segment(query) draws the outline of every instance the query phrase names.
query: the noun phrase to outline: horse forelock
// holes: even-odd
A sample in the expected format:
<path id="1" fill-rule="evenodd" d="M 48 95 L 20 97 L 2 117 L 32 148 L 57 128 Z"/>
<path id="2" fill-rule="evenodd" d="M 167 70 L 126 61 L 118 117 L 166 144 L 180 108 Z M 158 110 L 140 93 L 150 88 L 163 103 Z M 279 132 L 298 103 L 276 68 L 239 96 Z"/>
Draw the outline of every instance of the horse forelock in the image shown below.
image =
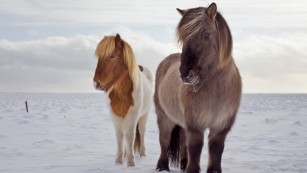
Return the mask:
<path id="1" fill-rule="evenodd" d="M 206 20 L 211 20 L 206 14 L 206 8 L 202 8 L 200 7 L 198 8 L 192 10 L 194 11 L 189 11 L 183 16 L 178 25 L 177 30 L 177 34 L 178 42 L 181 43 L 186 42 L 190 40 L 198 33 L 203 31 L 204 27 L 207 23 Z M 215 19 L 216 23 L 216 28 L 218 31 L 219 39 L 218 37 L 219 49 L 218 55 L 219 57 L 218 68 L 222 68 L 229 63 L 230 60 L 232 55 L 232 38 L 230 30 L 228 25 L 222 15 L 218 12 Z"/>
<path id="2" fill-rule="evenodd" d="M 138 67 L 135 58 L 134 53 L 131 47 L 127 42 L 122 39 L 121 40 L 123 44 L 123 57 L 124 63 L 128 69 L 129 75 L 132 81 L 136 84 L 137 82 L 137 73 Z M 96 49 L 95 53 L 98 58 L 104 60 L 102 59 L 110 58 L 115 50 L 115 36 L 105 36 L 104 39 L 101 40 Z"/>
<path id="3" fill-rule="evenodd" d="M 181 43 L 182 43 L 189 40 L 201 30 L 206 21 L 205 19 L 206 17 L 204 8 L 199 7 L 193 11 L 189 11 L 183 16 L 178 25 L 177 30 L 177 34 L 178 42 Z"/>

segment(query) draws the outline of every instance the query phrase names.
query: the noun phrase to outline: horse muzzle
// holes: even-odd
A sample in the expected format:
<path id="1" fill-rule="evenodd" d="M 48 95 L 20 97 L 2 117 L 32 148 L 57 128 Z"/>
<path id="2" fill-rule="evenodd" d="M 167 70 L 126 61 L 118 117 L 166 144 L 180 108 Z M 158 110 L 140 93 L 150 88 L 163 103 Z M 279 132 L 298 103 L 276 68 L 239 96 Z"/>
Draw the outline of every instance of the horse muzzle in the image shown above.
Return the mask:
<path id="1" fill-rule="evenodd" d="M 193 70 L 189 70 L 187 74 L 183 75 L 180 76 L 183 83 L 184 82 L 185 84 L 192 85 L 198 85 L 200 81 L 200 77 L 199 74 L 195 73 Z"/>
<path id="2" fill-rule="evenodd" d="M 104 91 L 103 88 L 100 87 L 100 82 L 99 81 L 97 82 L 93 81 L 93 85 L 96 90 Z"/>

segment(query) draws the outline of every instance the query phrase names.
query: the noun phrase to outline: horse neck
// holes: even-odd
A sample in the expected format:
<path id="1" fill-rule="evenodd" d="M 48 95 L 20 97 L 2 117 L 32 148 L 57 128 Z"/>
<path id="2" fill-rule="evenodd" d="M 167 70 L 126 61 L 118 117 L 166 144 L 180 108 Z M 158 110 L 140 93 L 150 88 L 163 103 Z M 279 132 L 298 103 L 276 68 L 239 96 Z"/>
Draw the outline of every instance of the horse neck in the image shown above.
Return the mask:
<path id="1" fill-rule="evenodd" d="M 228 61 L 225 62 L 221 65 L 218 58 L 220 57 L 213 58 L 216 59 L 209 63 L 204 66 L 203 66 L 206 75 L 203 76 L 203 80 L 205 81 L 209 81 L 214 79 L 218 75 L 222 73 L 227 73 L 232 67 L 234 63 L 232 56 L 230 56 Z"/>
<path id="2" fill-rule="evenodd" d="M 112 89 L 109 94 L 110 103 L 112 111 L 117 115 L 121 117 L 125 117 L 127 114 L 131 106 L 134 105 L 134 102 L 132 94 L 133 88 L 133 83 L 129 76 L 129 72 L 125 72 L 117 81 L 113 86 Z"/>
<path id="3" fill-rule="evenodd" d="M 127 95 L 131 94 L 131 92 L 133 89 L 133 82 L 129 75 L 128 71 L 124 73 L 115 83 L 112 88 L 112 91 L 116 93 L 118 96 L 123 97 L 127 97 Z"/>

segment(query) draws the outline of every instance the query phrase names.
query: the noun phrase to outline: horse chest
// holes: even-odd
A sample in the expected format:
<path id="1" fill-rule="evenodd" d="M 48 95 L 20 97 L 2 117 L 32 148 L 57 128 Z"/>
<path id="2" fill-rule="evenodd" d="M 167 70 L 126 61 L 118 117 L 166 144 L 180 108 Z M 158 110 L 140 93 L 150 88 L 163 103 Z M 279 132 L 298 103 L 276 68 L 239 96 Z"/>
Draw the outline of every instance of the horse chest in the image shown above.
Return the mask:
<path id="1" fill-rule="evenodd" d="M 127 114 L 130 108 L 134 104 L 133 99 L 131 94 L 124 96 L 112 91 L 109 95 L 110 103 L 111 108 L 114 114 L 120 117 L 125 117 Z"/>

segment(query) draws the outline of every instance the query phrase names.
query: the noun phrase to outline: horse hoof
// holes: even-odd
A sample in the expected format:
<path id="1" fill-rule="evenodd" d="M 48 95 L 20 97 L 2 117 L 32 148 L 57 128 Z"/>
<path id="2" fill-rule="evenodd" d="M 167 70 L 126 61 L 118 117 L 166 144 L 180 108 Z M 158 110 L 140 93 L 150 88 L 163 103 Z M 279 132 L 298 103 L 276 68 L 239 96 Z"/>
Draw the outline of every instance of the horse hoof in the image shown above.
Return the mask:
<path id="1" fill-rule="evenodd" d="M 140 155 L 140 157 L 145 157 L 146 156 L 145 151 L 145 149 L 141 149 L 139 153 Z"/>
<path id="2" fill-rule="evenodd" d="M 187 159 L 181 159 L 180 164 L 180 169 L 183 171 L 185 171 L 187 166 Z"/>
<path id="3" fill-rule="evenodd" d="M 115 160 L 115 164 L 120 165 L 124 164 L 123 163 L 123 160 L 118 158 Z"/>
<path id="4" fill-rule="evenodd" d="M 169 167 L 168 163 L 169 165 L 168 160 L 161 160 L 160 158 L 157 164 L 156 170 L 159 171 L 170 171 Z"/>
<path id="5" fill-rule="evenodd" d="M 186 173 L 200 173 L 200 168 L 196 167 L 192 167 L 194 168 L 187 168 L 185 172 Z"/>
<path id="6" fill-rule="evenodd" d="M 170 169 L 168 168 L 156 168 L 156 170 L 160 172 L 161 171 L 166 171 L 170 172 Z"/>
<path id="7" fill-rule="evenodd" d="M 222 173 L 222 170 L 219 170 L 209 169 L 208 168 L 207 173 Z"/>
<path id="8" fill-rule="evenodd" d="M 134 161 L 128 161 L 127 166 L 130 167 L 134 167 L 135 165 Z"/>

